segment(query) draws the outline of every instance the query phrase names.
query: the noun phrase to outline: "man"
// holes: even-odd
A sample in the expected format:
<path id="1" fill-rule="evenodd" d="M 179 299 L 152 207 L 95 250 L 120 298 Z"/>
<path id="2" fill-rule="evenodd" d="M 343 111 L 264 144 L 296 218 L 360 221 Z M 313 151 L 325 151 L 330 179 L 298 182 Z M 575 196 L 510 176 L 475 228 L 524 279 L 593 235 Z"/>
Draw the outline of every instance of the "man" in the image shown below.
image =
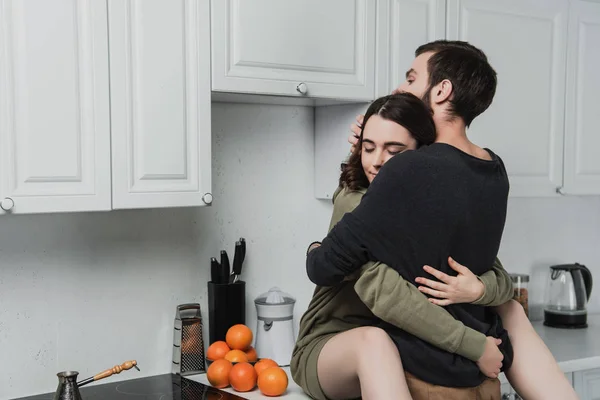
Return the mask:
<path id="1" fill-rule="evenodd" d="M 495 94 L 496 74 L 481 51 L 464 42 L 437 41 L 420 47 L 406 81 L 398 90 L 410 92 L 420 97 L 431 107 L 438 135 L 436 143 L 426 148 L 396 156 L 382 168 L 358 207 L 335 226 L 321 245 L 312 246 L 307 258 L 307 271 L 312 281 L 320 285 L 332 285 L 357 270 L 367 261 L 376 260 L 386 263 L 411 282 L 424 274 L 414 266 L 433 265 L 444 272 L 451 272 L 447 261 L 450 254 L 479 275 L 489 269 L 497 253 L 505 221 L 508 181 L 502 161 L 496 155 L 473 144 L 467 138 L 466 129 L 475 118 L 489 107 Z M 384 324 L 384 328 L 398 347 L 405 369 L 423 381 L 444 386 L 474 387 L 482 383 L 484 378 L 475 364 L 461 357 L 442 351 L 391 325 Z M 451 314 L 466 325 L 487 335 L 501 338 L 505 367 L 510 366 L 513 349 L 498 316 L 477 305 L 460 304 L 446 307 Z"/>

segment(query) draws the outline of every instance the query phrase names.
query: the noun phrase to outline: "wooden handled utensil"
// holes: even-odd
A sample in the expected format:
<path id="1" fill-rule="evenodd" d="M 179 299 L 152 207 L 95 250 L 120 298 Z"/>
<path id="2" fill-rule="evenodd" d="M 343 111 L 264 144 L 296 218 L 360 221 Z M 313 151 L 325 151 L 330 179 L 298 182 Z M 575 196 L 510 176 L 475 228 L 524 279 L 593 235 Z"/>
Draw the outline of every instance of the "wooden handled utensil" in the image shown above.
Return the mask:
<path id="1" fill-rule="evenodd" d="M 81 381 L 76 384 L 80 387 L 87 384 L 110 376 L 114 374 L 118 374 L 123 371 L 131 369 L 133 367 L 140 371 L 137 365 L 137 361 L 133 360 L 125 362 L 120 365 L 116 365 L 113 367 L 91 377 Z"/>

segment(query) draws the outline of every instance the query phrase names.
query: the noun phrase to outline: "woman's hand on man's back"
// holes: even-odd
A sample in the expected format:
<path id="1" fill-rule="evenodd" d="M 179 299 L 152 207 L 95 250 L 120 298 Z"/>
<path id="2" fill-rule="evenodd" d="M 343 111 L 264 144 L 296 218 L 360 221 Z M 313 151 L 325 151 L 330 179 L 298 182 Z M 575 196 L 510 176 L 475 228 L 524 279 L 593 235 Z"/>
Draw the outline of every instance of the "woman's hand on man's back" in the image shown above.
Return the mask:
<path id="1" fill-rule="evenodd" d="M 435 281 L 430 279 L 420 277 L 416 278 L 416 282 L 421 285 L 417 288 L 423 293 L 432 296 L 429 301 L 436 305 L 443 306 L 459 303 L 471 303 L 476 301 L 482 297 L 486 289 L 480 279 L 466 267 L 449 257 L 448 262 L 449 266 L 458 273 L 457 276 L 451 276 L 427 265 L 423 267 L 426 272 L 436 277 L 439 281 Z"/>

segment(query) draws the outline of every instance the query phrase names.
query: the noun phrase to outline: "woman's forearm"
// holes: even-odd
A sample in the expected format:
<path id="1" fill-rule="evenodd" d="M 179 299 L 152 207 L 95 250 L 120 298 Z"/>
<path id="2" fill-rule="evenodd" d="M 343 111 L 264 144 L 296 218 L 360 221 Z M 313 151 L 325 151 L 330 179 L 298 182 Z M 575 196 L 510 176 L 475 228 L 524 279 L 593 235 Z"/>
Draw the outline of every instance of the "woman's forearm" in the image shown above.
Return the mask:
<path id="1" fill-rule="evenodd" d="M 462 322 L 457 320 L 442 307 L 430 303 L 425 295 L 391 268 L 384 264 L 376 262 L 371 262 L 364 265 L 354 288 L 358 295 L 368 308 L 379 318 L 443 350 L 463 356 L 473 361 L 479 360 L 484 352 L 486 335 L 465 326 Z"/>

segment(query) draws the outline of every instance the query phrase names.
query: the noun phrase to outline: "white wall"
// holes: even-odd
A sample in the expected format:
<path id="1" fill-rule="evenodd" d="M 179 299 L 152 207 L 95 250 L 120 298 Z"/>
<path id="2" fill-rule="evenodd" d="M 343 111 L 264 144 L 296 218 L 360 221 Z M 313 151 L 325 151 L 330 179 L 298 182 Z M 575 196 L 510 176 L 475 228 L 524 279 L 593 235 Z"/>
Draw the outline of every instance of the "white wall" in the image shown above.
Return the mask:
<path id="1" fill-rule="evenodd" d="M 170 371 L 173 317 L 176 303 L 200 301 L 206 316 L 206 287 L 209 258 L 225 247 L 233 258 L 233 243 L 242 235 L 248 240 L 248 250 L 242 278 L 247 281 L 247 323 L 255 328 L 254 298 L 274 285 L 297 296 L 296 322 L 309 301 L 313 287 L 305 276 L 304 253 L 308 243 L 323 236 L 328 225 L 331 204 L 313 197 L 313 109 L 302 107 L 213 104 L 213 206 L 208 208 L 123 211 L 102 213 L 8 216 L 0 218 L 0 400 L 54 390 L 57 383 L 56 373 L 66 369 L 79 370 L 82 379 L 127 359 L 137 359 L 143 372 L 129 370 L 109 379 L 114 381 Z M 557 199 L 514 199 L 510 201 L 509 214 L 500 256 L 507 269 L 517 272 L 540 272 L 553 263 L 580 261 L 600 275 L 600 197 Z M 600 289 L 595 289 L 591 309 L 600 312 Z M 531 292 L 532 302 L 541 301 L 541 290 Z"/>

